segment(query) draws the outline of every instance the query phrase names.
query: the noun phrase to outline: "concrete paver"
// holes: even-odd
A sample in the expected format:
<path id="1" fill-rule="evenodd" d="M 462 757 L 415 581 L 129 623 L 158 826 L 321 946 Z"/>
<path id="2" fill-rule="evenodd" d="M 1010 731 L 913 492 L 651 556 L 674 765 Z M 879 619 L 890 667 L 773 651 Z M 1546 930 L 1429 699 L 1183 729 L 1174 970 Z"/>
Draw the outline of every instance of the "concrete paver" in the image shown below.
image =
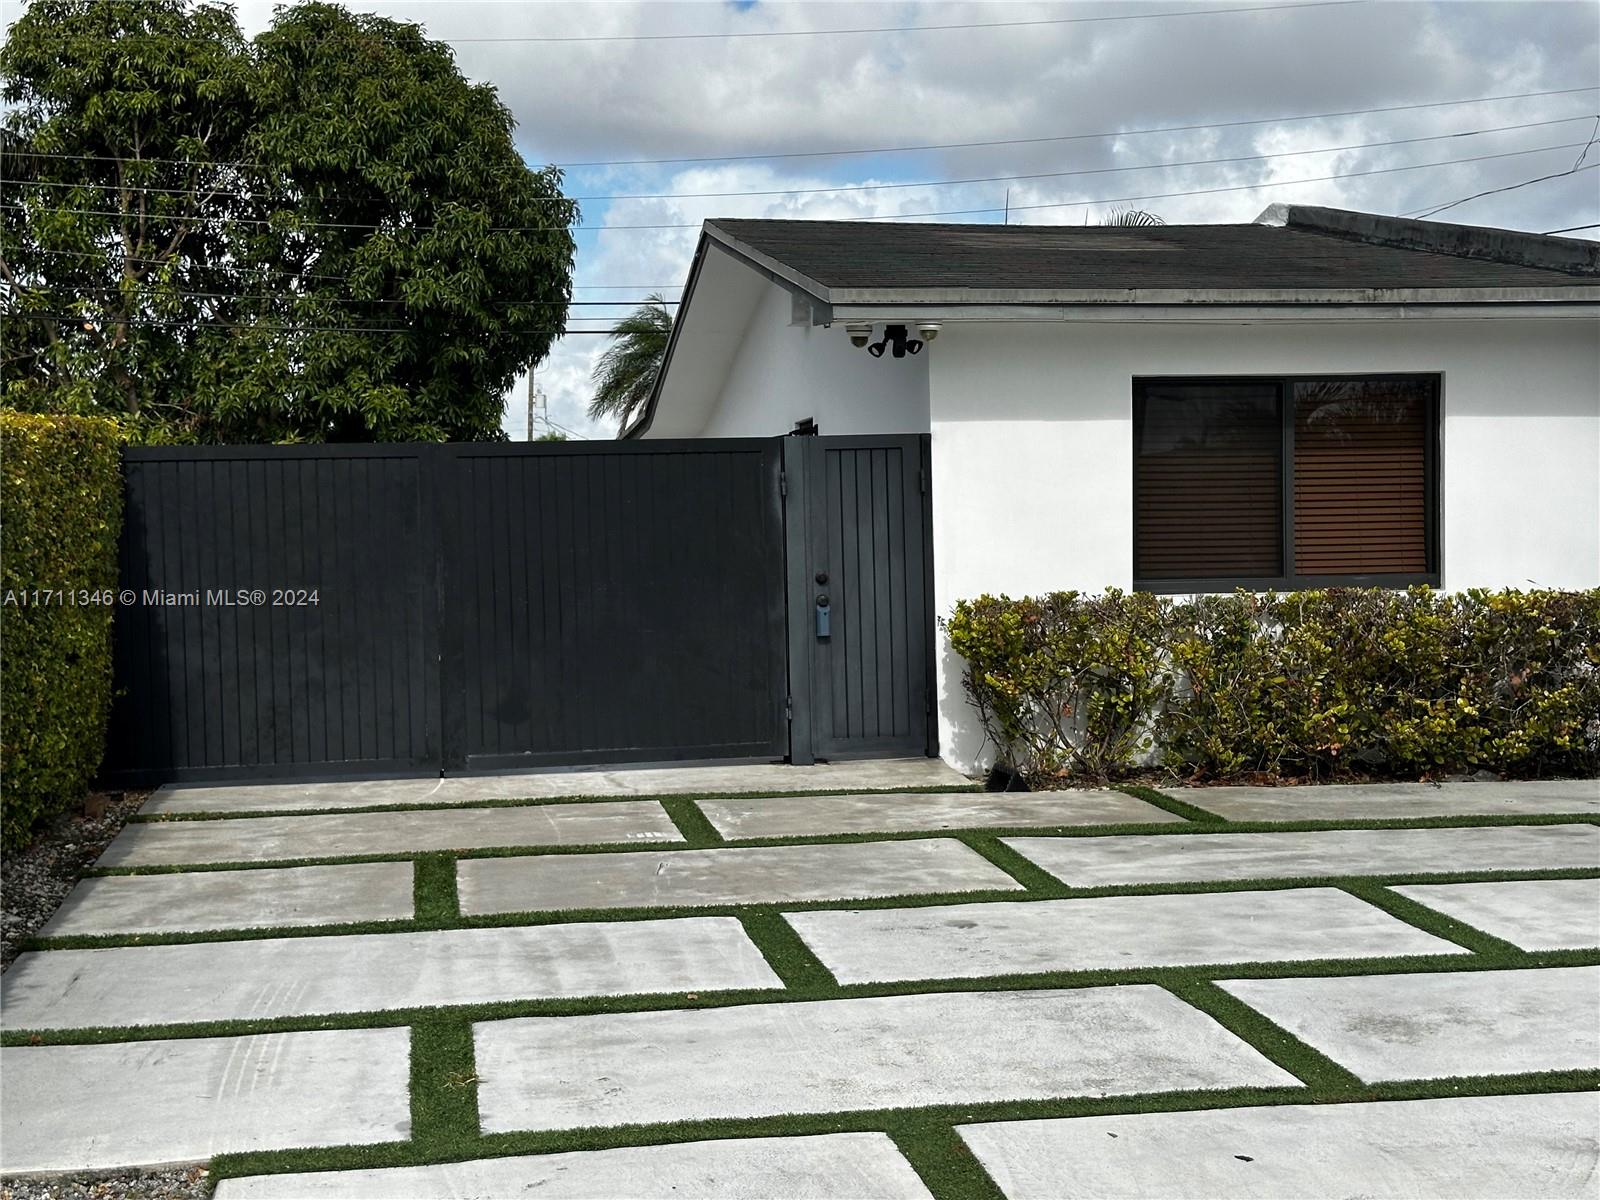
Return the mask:
<path id="1" fill-rule="evenodd" d="M 735 918 L 707 917 L 689 919 L 292 938 L 37 952 L 22 955 L 2 979 L 5 1026 L 14 1029 L 54 1029 L 252 1019 L 529 999 L 771 987 L 782 985 Z"/>
<path id="2" fill-rule="evenodd" d="M 392 1142 L 410 1137 L 408 1032 L 407 1028 L 322 1031 L 92 1045 L 6 1047 L 0 1053 L 7 1102 L 0 1109 L 5 1171 L 9 1173 L 78 1171 L 182 1164 L 226 1152 Z"/>
<path id="3" fill-rule="evenodd" d="M 127 825 L 97 863 L 101 868 L 265 861 L 504 847 L 682 841 L 682 837 L 659 803 L 632 801 L 249 818 L 140 823 Z"/>
<path id="4" fill-rule="evenodd" d="M 1338 889 L 1321 888 L 955 905 L 902 909 L 786 913 L 786 919 L 840 983 L 976 977 L 1032 972 L 1437 954 L 1467 954 L 1466 949 L 1417 929 Z"/>
<path id="5" fill-rule="evenodd" d="M 548 910 L 746 903 L 776 903 L 997 889 L 1018 890 L 1022 885 L 964 844 L 952 839 L 921 839 L 873 843 L 858 843 L 475 859 L 458 862 L 460 902 L 464 914 Z"/>
<path id="6" fill-rule="evenodd" d="M 41 936 L 94 935 L 209 931 L 251 928 L 269 928 L 408 919 L 414 915 L 412 864 L 404 861 L 290 868 L 89 878 L 80 882 L 58 911 L 39 931 Z"/>
<path id="7" fill-rule="evenodd" d="M 1218 1024 L 1160 987 L 1128 986 L 1078 990 L 986 991 L 500 1021 L 474 1025 L 481 1125 L 489 1133 L 714 1118 L 1241 1086 L 1294 1086 L 1299 1082 Z"/>
<path id="8" fill-rule="evenodd" d="M 1231 787 L 1166 789 L 1169 794 L 1231 821 L 1370 820 L 1445 816 L 1561 814 L 1600 814 L 1600 779 L 1499 782 L 1413 783 L 1382 783 L 1285 787 Z"/>
<path id="9" fill-rule="evenodd" d="M 1221 981 L 1218 985 L 1368 1082 L 1547 1071 L 1600 1069 L 1600 967 L 1577 967 L 1349 977 Z"/>
<path id="10" fill-rule="evenodd" d="M 1529 826 L 1115 836 L 1105 837 L 1017 837 L 1002 840 L 1045 870 L 1072 886 L 1090 886 L 1340 876 L 1600 867 L 1600 827 L 1585 824 Z"/>
<path id="11" fill-rule="evenodd" d="M 1600 946 L 1600 879 L 1568 879 L 1397 886 L 1392 890 L 1528 951 L 1582 949 Z"/>
<path id="12" fill-rule="evenodd" d="M 218 1187 L 215 1200 L 481 1200 L 488 1197 L 538 1196 L 541 1200 L 744 1200 L 777 1196 L 787 1200 L 926 1200 L 931 1195 L 885 1133 L 862 1132 L 810 1136 L 707 1141 L 467 1161 L 420 1167 L 259 1176 L 225 1180 Z"/>
<path id="13" fill-rule="evenodd" d="M 1576 1200 L 1596 1196 L 1595 1165 L 1600 1146 L 1597 1100 L 1594 1093 L 1484 1096 L 1393 1102 L 1282 1106 L 964 1125 L 957 1129 L 1009 1200 L 1189 1200 L 1202 1195 L 1242 1200 L 1372 1200 L 1381 1196 L 1417 1200 L 1504 1200 L 1505 1196 Z"/>
<path id="14" fill-rule="evenodd" d="M 1184 819 L 1125 793 L 1106 790 L 1068 790 L 1038 793 L 986 793 L 858 795 L 712 800 L 697 801 L 698 807 L 723 837 L 734 839 L 996 827 L 1034 827 L 1136 823 L 1178 823 Z"/>
<path id="15" fill-rule="evenodd" d="M 260 811 L 366 807 L 397 804 L 448 804 L 497 799 L 684 794 L 701 795 L 730 792 L 774 792 L 915 787 L 961 788 L 970 781 L 937 758 L 840 762 L 799 767 L 773 763 L 654 767 L 620 766 L 593 769 L 416 778 L 214 785 L 172 784 L 158 789 L 141 809 L 147 813 L 247 812 Z"/>

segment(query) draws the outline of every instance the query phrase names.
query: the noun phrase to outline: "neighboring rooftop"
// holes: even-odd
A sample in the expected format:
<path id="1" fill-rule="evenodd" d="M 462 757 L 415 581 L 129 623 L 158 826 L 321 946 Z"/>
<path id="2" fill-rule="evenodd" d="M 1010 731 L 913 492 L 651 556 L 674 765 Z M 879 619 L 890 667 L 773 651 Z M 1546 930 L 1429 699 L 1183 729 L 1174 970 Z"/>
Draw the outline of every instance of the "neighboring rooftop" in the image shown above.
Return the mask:
<path id="1" fill-rule="evenodd" d="M 1249 225 L 1068 226 L 719 219 L 706 222 L 707 235 L 737 251 L 750 251 L 796 283 L 815 283 L 826 299 L 867 301 L 866 292 L 1071 292 L 1111 290 L 1218 292 L 1281 289 L 1507 289 L 1600 287 L 1600 244 L 1588 241 L 1308 207 L 1275 205 Z"/>

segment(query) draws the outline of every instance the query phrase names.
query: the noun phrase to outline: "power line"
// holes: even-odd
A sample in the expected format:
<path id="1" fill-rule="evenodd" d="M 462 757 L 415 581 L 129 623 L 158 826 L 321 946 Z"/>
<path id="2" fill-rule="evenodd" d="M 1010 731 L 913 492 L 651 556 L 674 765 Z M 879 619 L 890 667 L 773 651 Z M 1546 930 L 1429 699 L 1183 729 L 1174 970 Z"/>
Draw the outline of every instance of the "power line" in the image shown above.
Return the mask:
<path id="1" fill-rule="evenodd" d="M 1547 146 L 1394 167 L 1342 172 L 1296 180 L 1272 180 L 1253 184 L 1028 205 L 1010 205 L 1011 211 L 1041 210 L 1235 192 L 1396 173 L 1531 155 L 1575 148 L 1584 143 L 1572 142 Z M 492 228 L 490 232 L 506 233 L 567 231 L 571 228 L 582 232 L 651 231 L 701 228 L 701 222 L 617 224 L 599 226 L 533 226 Z M 933 217 L 990 214 L 1003 211 L 997 207 L 942 210 L 909 213 L 896 213 L 840 218 L 846 221 L 905 220 Z M 379 227 L 333 223 L 307 223 L 316 227 L 366 229 Z M 59 210 L 87 215 L 123 215 L 114 211 L 71 209 Z M 26 209 L 16 204 L 0 204 L 0 208 Z M 266 222 L 248 218 L 242 223 L 259 224 Z M 420 231 L 426 227 L 412 227 Z"/>
<path id="2" fill-rule="evenodd" d="M 1310 3 L 1211 9 L 1190 9 L 1160 12 L 1083 17 L 1035 19 L 1006 22 L 976 22 L 955 24 L 792 30 L 606 35 L 493 36 L 479 37 L 433 38 L 449 44 L 502 43 L 595 43 L 802 37 L 926 32 L 1052 26 L 1177 17 L 1219 15 L 1349 6 L 1364 3 L 1368 0 L 1314 0 Z"/>
<path id="3" fill-rule="evenodd" d="M 1592 224 L 1568 227 L 1560 229 L 1548 231 L 1544 231 L 1544 236 L 1549 236 L 1571 232 L 1588 230 L 1593 229 L 1600 229 L 1600 223 Z"/>
<path id="4" fill-rule="evenodd" d="M 1414 216 L 1420 219 L 1427 219 L 1439 213 L 1477 199 L 1504 192 L 1518 189 L 1554 179 L 1571 176 L 1581 172 L 1600 168 L 1600 162 L 1583 167 L 1575 166 L 1566 170 L 1483 191 L 1443 204 L 1402 214 L 1409 217 Z"/>
<path id="5" fill-rule="evenodd" d="M 1578 87 L 1315 113 L 1123 130 L 953 143 L 923 143 L 849 149 L 614 160 L 571 161 L 551 164 L 562 168 L 577 168 L 752 161 L 919 152 L 1036 144 L 1230 128 L 1470 105 L 1600 91 L 1600 84 Z M 135 162 L 170 165 L 267 169 L 247 160 L 208 160 L 149 157 L 130 159 L 112 155 L 79 155 L 5 148 L 2 153 L 19 157 L 82 161 Z"/>
<path id="6" fill-rule="evenodd" d="M 124 256 L 121 246 L 108 244 L 101 252 L 93 252 L 32 248 L 27 249 L 27 256 L 40 255 L 54 257 L 64 257 L 102 261 L 113 257 L 118 265 L 125 263 L 146 266 L 157 266 L 180 259 L 177 255 L 166 258 L 150 258 L 135 256 Z M 294 280 L 314 280 L 349 283 L 351 276 L 311 272 L 298 272 L 267 268 L 251 268 L 248 273 L 253 276 L 270 276 Z M 573 291 L 622 290 L 656 293 L 681 290 L 682 284 L 649 285 L 572 285 Z M 571 304 L 618 305 L 642 305 L 650 299 L 646 296 L 613 301 L 572 301 Z M 677 300 L 665 300 L 669 304 L 678 304 Z"/>
<path id="7" fill-rule="evenodd" d="M 116 324 L 190 328 L 214 328 L 279 333 L 416 333 L 416 329 L 405 326 L 343 326 L 297 325 L 199 320 L 172 320 L 130 315 L 66 314 L 35 310 L 10 313 L 13 318 L 57 321 L 93 327 Z M 541 329 L 516 331 L 520 333 L 540 333 L 560 337 L 576 335 L 616 336 L 619 331 L 611 329 Z"/>
<path id="8" fill-rule="evenodd" d="M 1424 102 L 1341 111 L 1125 130 L 953 143 L 901 145 L 853 149 L 615 160 L 572 161 L 553 164 L 559 167 L 575 169 L 596 167 L 706 163 L 922 152 L 938 150 L 972 149 L 1008 145 L 1028 145 L 1067 141 L 1228 128 L 1457 106 L 1600 91 L 1600 84 L 1590 86 L 1442 101 Z"/>
<path id="9" fill-rule="evenodd" d="M 1160 169 L 1239 163 L 1440 141 L 1593 120 L 1600 122 L 1600 114 L 1580 113 L 1566 117 L 1428 135 L 1252 155 L 1242 155 L 1207 159 L 1136 163 L 1117 166 L 1010 175 L 955 178 L 822 187 L 711 192 L 634 193 L 549 198 L 549 202 L 571 202 L 756 197 L 852 193 L 899 189 L 965 186 L 984 183 L 1037 180 Z M 108 191 L 187 195 L 198 189 L 159 188 L 108 183 L 73 183 L 54 181 L 40 181 L 24 185 L 67 189 L 94 188 Z M 273 198 L 271 193 L 238 193 L 213 191 L 209 194 L 243 198 Z"/>

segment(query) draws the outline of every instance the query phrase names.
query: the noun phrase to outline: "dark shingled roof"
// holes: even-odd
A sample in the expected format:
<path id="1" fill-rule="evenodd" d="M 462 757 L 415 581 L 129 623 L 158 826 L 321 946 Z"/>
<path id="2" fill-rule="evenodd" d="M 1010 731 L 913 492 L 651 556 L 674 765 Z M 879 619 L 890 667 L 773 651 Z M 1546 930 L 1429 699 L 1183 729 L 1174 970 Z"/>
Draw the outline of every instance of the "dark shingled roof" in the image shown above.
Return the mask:
<path id="1" fill-rule="evenodd" d="M 1025 226 L 828 221 L 717 219 L 707 224 L 827 288 L 899 290 L 917 289 L 1180 289 L 1187 290 L 1598 287 L 1600 280 L 1581 269 L 1563 270 L 1376 243 L 1349 236 L 1273 225 Z"/>

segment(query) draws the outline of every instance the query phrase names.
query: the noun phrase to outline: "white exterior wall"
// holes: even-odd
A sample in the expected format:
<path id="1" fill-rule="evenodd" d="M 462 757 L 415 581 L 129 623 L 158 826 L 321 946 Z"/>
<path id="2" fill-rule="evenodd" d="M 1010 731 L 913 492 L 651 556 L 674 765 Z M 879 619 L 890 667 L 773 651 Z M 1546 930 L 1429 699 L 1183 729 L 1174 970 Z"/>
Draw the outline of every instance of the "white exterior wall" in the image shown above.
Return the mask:
<path id="1" fill-rule="evenodd" d="M 851 345 L 842 327 L 791 325 L 791 295 L 770 282 L 764 288 L 709 418 L 698 437 L 772 436 L 789 433 L 800 419 L 812 417 L 823 435 L 879 433 L 924 433 L 928 431 L 928 353 L 897 360 L 889 356 L 877 359 Z"/>
<path id="2" fill-rule="evenodd" d="M 1591 319 L 1343 319 L 1331 314 L 1310 321 L 999 323 L 965 326 L 951 322 L 928 352 L 936 611 L 946 616 L 957 600 L 987 592 L 1017 596 L 1059 589 L 1095 591 L 1132 585 L 1132 381 L 1135 376 L 1438 372 L 1442 377 L 1442 582 L 1444 587 L 1600 587 L 1600 324 Z M 938 695 L 941 749 L 946 760 L 969 771 L 985 760 L 979 729 L 962 690 L 962 662 L 941 635 Z"/>

